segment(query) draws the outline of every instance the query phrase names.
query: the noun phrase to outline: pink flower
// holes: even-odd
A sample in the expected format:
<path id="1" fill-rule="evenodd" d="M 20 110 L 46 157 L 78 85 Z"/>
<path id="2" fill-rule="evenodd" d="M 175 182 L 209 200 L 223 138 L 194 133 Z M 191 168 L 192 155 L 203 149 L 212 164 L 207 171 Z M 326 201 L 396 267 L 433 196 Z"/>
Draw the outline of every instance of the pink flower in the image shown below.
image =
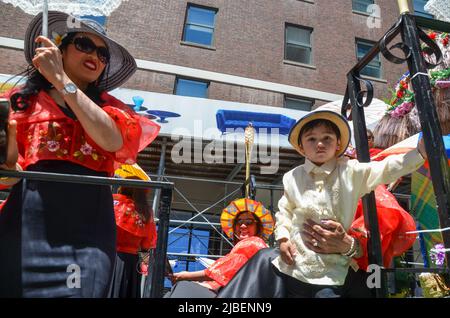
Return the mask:
<path id="1" fill-rule="evenodd" d="M 395 108 L 391 113 L 391 116 L 395 118 L 399 119 L 403 117 L 411 111 L 414 106 L 414 103 L 410 102 L 405 102 Z"/>
<path id="2" fill-rule="evenodd" d="M 430 257 L 434 264 L 440 266 L 444 265 L 445 259 L 445 249 L 444 244 L 440 243 L 438 244 L 436 244 L 433 249 L 430 250 Z"/>
<path id="3" fill-rule="evenodd" d="M 92 153 L 93 148 L 86 142 L 86 143 L 81 146 L 80 151 L 85 155 L 91 155 Z"/>
<path id="4" fill-rule="evenodd" d="M 450 80 L 448 79 L 446 80 L 442 80 L 436 81 L 435 86 L 441 88 L 449 88 L 450 86 Z"/>
<path id="5" fill-rule="evenodd" d="M 51 140 L 49 141 L 47 141 L 47 147 L 50 152 L 56 152 L 60 147 L 60 146 L 59 142 Z"/>
<path id="6" fill-rule="evenodd" d="M 413 108 L 414 106 L 414 103 L 410 102 L 407 102 L 405 103 L 404 104 L 404 108 L 408 114 Z"/>

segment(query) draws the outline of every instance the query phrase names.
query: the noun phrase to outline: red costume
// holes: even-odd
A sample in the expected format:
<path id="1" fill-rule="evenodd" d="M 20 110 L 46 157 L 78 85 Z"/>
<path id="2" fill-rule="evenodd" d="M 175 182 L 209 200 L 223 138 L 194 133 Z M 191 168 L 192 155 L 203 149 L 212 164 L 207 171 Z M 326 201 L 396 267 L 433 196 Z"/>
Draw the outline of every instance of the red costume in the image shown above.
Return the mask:
<path id="1" fill-rule="evenodd" d="M 117 230 L 117 251 L 122 253 L 137 254 L 140 249 L 148 250 L 156 247 L 157 236 L 155 223 L 151 220 L 144 220 L 142 216 L 137 212 L 133 200 L 122 194 L 113 194 L 114 202 L 114 207 Z"/>
<path id="2" fill-rule="evenodd" d="M 19 153 L 19 163 L 24 171 L 29 166 L 41 160 L 62 160 L 75 163 L 97 171 L 104 171 L 112 176 L 119 162 L 123 163 L 132 164 L 136 161 L 137 153 L 155 139 L 159 131 L 160 127 L 147 118 L 138 115 L 122 102 L 105 92 L 101 93 L 101 99 L 105 102 L 100 106 L 115 122 L 121 133 L 123 141 L 123 147 L 115 152 L 107 152 L 100 148 L 87 134 L 82 127 L 79 121 L 68 117 L 54 101 L 49 94 L 42 90 L 34 97 L 30 98 L 30 106 L 25 111 L 11 112 L 10 119 L 17 120 L 17 138 Z M 14 92 L 11 91 L 5 95 L 8 99 Z"/>
<path id="3" fill-rule="evenodd" d="M 254 236 L 239 241 L 228 254 L 214 262 L 210 267 L 205 270 L 205 275 L 214 280 L 204 282 L 203 285 L 208 285 L 207 287 L 214 290 L 217 290 L 227 284 L 239 270 L 240 268 L 246 264 L 248 260 L 260 250 L 268 247 L 262 238 Z"/>
<path id="4" fill-rule="evenodd" d="M 10 194 L 0 213 L 0 258 L 5 259 L 10 255 L 25 255 L 26 257 L 9 257 L 8 262 L 4 262 L 0 271 L 0 280 L 5 281 L 5 285 L 14 286 L 11 291 L 0 287 L 0 295 L 10 295 L 38 297 L 83 297 L 106 296 L 110 282 L 116 253 L 113 201 L 110 187 L 106 186 L 33 181 L 25 178 L 13 186 Z M 42 90 L 36 95 L 32 96 L 27 100 L 29 107 L 24 110 L 10 113 L 10 119 L 17 122 L 17 141 L 19 156 L 18 162 L 24 170 L 33 171 L 107 177 L 112 176 L 120 163 L 134 164 L 138 153 L 157 137 L 160 127 L 148 119 L 140 116 L 122 102 L 104 92 L 100 95 L 102 101 L 99 105 L 114 121 L 121 134 L 123 145 L 118 151 L 112 152 L 106 151 L 96 144 L 83 128 L 80 122 L 65 109 L 57 105 L 47 92 Z M 85 270 L 80 289 L 67 288 L 66 268 L 69 264 L 77 264 Z M 43 281 L 48 288 L 38 288 L 39 284 Z M 2 245 L 1 241 L 8 242 L 8 246 Z M 8 92 L 8 99 L 15 92 Z"/>

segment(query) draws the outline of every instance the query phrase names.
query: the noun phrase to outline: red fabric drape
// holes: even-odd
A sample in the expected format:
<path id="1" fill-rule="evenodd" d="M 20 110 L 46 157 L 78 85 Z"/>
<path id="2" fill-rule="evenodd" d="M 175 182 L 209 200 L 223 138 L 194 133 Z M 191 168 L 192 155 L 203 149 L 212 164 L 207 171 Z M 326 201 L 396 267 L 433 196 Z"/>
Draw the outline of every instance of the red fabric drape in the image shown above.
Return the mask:
<path id="1" fill-rule="evenodd" d="M 393 194 L 388 191 L 385 185 L 380 185 L 375 190 L 375 195 L 378 221 L 382 248 L 383 262 L 385 267 L 389 267 L 393 258 L 402 254 L 409 249 L 413 245 L 416 238 L 416 234 L 405 234 L 407 232 L 416 230 L 415 222 L 412 216 L 400 206 Z M 362 269 L 366 271 L 368 264 L 367 240 L 368 242 L 367 231 L 364 224 L 364 220 L 362 204 L 362 200 L 360 198 L 357 208 L 354 220 L 352 223 L 349 233 L 360 241 L 363 252 L 362 257 L 356 259 L 358 266 Z M 374 151 L 371 157 L 380 152 Z M 384 156 L 375 160 L 381 160 L 385 158 Z"/>

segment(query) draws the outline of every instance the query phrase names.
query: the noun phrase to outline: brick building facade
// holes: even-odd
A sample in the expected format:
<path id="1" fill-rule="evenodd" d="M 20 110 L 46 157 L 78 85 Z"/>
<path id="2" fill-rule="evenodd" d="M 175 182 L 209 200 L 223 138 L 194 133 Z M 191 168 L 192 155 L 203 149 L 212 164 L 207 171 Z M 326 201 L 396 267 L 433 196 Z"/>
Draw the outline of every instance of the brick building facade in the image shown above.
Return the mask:
<path id="1" fill-rule="evenodd" d="M 346 74 L 357 61 L 356 40 L 377 41 L 398 18 L 397 2 L 390 0 L 374 0 L 380 9 L 380 27 L 368 27 L 369 14 L 359 13 L 353 10 L 352 0 L 316 0 L 312 1 L 286 0 L 172 0 L 126 0 L 105 22 L 109 35 L 125 46 L 139 62 L 139 70 L 123 87 L 170 94 L 174 93 L 176 77 L 181 76 L 210 82 L 207 98 L 273 106 L 284 106 L 285 96 L 311 100 L 318 106 L 330 100 L 337 99 L 344 94 L 346 85 Z M 0 74 L 16 74 L 25 69 L 26 65 L 20 46 L 10 45 L 11 41 L 22 40 L 28 23 L 32 18 L 13 6 L 0 3 L 1 16 L 0 25 Z M 210 48 L 182 41 L 188 4 L 216 10 L 213 41 Z M 311 28 L 312 62 L 309 66 L 285 60 L 285 29 L 287 25 Z M 388 90 L 406 69 L 406 65 L 395 65 L 381 58 L 381 77 L 373 81 L 376 97 L 381 98 L 388 96 Z M 222 80 L 223 75 L 233 75 L 232 79 Z M 204 76 L 203 71 L 213 72 L 211 76 Z"/>

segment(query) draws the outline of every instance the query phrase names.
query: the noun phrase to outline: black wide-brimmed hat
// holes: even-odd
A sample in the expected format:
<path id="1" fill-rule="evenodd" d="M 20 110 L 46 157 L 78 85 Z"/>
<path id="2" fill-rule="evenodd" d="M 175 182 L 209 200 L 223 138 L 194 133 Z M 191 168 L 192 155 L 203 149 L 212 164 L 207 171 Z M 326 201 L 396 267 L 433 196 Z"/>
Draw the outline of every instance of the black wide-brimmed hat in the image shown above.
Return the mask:
<path id="1" fill-rule="evenodd" d="M 98 84 L 98 88 L 101 90 L 109 91 L 120 86 L 130 78 L 137 68 L 136 62 L 129 52 L 122 46 L 107 36 L 103 27 L 99 24 L 92 20 L 84 19 L 78 19 L 62 12 L 54 11 L 48 11 L 48 30 L 49 38 L 59 47 L 63 38 L 69 33 L 77 33 L 82 32 L 94 34 L 102 38 L 105 42 L 110 54 L 110 59 L 103 75 Z M 32 60 L 35 54 L 35 49 L 39 46 L 34 40 L 41 34 L 42 26 L 42 12 L 33 18 L 28 27 L 25 35 L 24 44 L 24 49 L 25 57 L 28 63 L 32 64 Z"/>

